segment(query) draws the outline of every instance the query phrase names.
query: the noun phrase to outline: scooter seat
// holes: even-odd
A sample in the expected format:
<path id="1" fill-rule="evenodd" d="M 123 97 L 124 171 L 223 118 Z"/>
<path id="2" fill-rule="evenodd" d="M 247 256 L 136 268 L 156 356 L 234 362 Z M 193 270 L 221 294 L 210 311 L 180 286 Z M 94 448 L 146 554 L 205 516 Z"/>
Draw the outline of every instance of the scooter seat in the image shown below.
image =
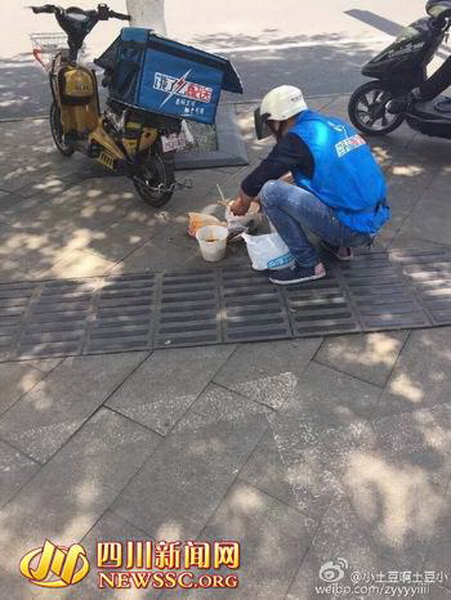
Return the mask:
<path id="1" fill-rule="evenodd" d="M 409 116 L 425 119 L 429 121 L 433 120 L 442 121 L 444 120 L 442 119 L 451 120 L 451 98 L 446 96 L 439 96 L 432 101 L 424 102 L 416 102 L 410 111 Z"/>

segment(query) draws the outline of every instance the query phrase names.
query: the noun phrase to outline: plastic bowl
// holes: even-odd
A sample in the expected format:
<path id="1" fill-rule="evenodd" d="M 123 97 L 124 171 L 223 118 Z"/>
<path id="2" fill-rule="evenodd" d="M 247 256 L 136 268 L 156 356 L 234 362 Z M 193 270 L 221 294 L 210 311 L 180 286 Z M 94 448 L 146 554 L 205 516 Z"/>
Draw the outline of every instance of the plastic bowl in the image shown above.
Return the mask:
<path id="1" fill-rule="evenodd" d="M 226 246 L 228 234 L 228 230 L 225 226 L 205 226 L 200 228 L 196 233 L 196 238 L 198 242 L 203 259 L 208 262 L 218 262 L 224 258 L 226 251 Z"/>

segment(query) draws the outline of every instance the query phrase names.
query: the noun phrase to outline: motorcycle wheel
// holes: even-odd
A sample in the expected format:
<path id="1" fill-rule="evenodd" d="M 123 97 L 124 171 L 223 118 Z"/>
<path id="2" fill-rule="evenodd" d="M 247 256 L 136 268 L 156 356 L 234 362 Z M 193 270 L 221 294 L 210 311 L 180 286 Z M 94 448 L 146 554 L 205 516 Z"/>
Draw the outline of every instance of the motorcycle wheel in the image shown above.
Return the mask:
<path id="1" fill-rule="evenodd" d="M 151 206 L 158 208 L 167 203 L 172 197 L 175 185 L 174 163 L 173 154 L 169 154 L 164 157 L 158 151 L 153 153 L 149 152 L 143 160 L 138 171 L 133 179 L 135 187 L 141 199 Z"/>
<path id="2" fill-rule="evenodd" d="M 51 132 L 55 144 L 57 148 L 61 154 L 67 157 L 71 156 L 74 152 L 74 148 L 68 144 L 64 143 L 64 136 L 62 128 L 60 110 L 58 106 L 53 101 L 50 110 L 50 118 L 49 116 Z"/>
<path id="3" fill-rule="evenodd" d="M 402 124 L 405 119 L 404 114 L 396 115 L 388 113 L 386 109 L 386 105 L 393 97 L 390 91 L 384 89 L 379 81 L 370 81 L 358 88 L 352 95 L 349 101 L 348 108 L 348 115 L 353 125 L 362 132 L 370 136 L 385 135 L 395 130 Z"/>

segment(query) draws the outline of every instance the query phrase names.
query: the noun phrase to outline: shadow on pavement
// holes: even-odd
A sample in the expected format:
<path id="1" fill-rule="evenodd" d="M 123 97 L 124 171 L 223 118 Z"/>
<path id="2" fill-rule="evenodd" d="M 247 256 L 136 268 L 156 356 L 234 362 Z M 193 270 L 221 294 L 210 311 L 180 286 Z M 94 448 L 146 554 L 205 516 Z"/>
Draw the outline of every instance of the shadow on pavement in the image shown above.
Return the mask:
<path id="1" fill-rule="evenodd" d="M 2 511 L 0 541 L 9 550 L 4 562 L 5 585 L 23 600 L 31 596 L 31 588 L 17 573 L 18 558 L 48 538 L 61 545 L 83 540 L 93 564 L 89 579 L 57 597 L 86 598 L 87 589 L 96 590 L 95 547 L 96 540 L 236 540 L 242 544 L 240 598 L 320 598 L 315 592 L 321 566 L 340 557 L 347 561 L 345 585 L 349 585 L 350 572 L 359 572 L 363 578 L 352 582 L 363 585 L 378 573 L 444 571 L 448 570 L 449 506 L 446 495 L 451 473 L 450 448 L 451 414 L 446 395 L 446 380 L 451 361 L 445 346 L 450 333 L 449 329 L 416 332 L 403 339 L 392 333 L 330 338 L 327 344 L 341 354 L 331 368 L 325 366 L 324 344 L 312 362 L 316 344 L 308 340 L 305 363 L 296 362 L 304 347 L 282 342 L 241 346 L 235 354 L 222 353 L 223 368 L 213 377 L 223 382 L 188 394 L 180 383 L 184 377 L 196 379 L 209 366 L 188 360 L 190 350 L 164 350 L 165 370 L 151 357 L 134 371 L 130 388 L 126 382 L 116 413 L 103 406 L 82 426 L 82 418 L 66 403 L 69 414 L 59 416 L 53 408 L 62 402 L 51 376 L 29 395 L 29 412 L 44 422 L 50 413 L 54 429 L 31 447 L 27 435 L 37 436 L 38 429 L 24 422 L 15 441 L 33 455 L 43 444 L 55 450 L 71 437 L 51 459 L 41 458 L 41 469 Z M 172 389 L 171 402 L 186 404 L 187 412 L 162 437 L 140 424 L 155 417 L 165 397 L 150 385 L 133 384 L 133 379 L 147 383 L 152 376 L 152 360 L 166 388 L 170 387 L 170 365 L 178 351 L 177 389 Z M 70 382 L 86 374 L 87 358 L 70 361 L 63 367 Z M 120 376 L 113 371 L 117 357 L 91 357 L 110 379 Z M 284 393 L 277 410 L 267 411 L 259 392 Z M 385 374 L 377 385 L 363 381 L 377 367 Z M 102 401 L 90 397 L 89 382 L 79 382 L 88 406 Z M 112 384 L 96 376 L 99 393 L 106 395 Z M 247 355 L 247 377 L 237 365 Z M 441 599 L 440 590 L 434 585 L 431 597 Z M 127 401 L 136 404 L 126 420 Z M 220 599 L 229 597 L 230 591 L 216 591 Z M 194 598 L 209 598 L 208 591 L 196 594 Z M 237 380 L 241 380 L 241 392 L 236 393 Z M 178 597 L 169 592 L 163 598 Z"/>
<path id="2" fill-rule="evenodd" d="M 158 211 L 146 205 L 137 195 L 130 181 L 121 177 L 111 177 L 108 172 L 79 153 L 68 159 L 59 155 L 53 146 L 46 120 L 30 120 L 3 124 L 3 146 L 0 151 L 2 183 L 0 189 L 0 234 L 2 241 L 1 275 L 4 280 L 29 278 L 76 277 L 113 273 L 180 270 L 206 266 L 199 257 L 196 243 L 186 235 L 187 211 L 203 211 L 223 218 L 217 187 L 218 183 L 226 197 L 235 197 L 242 180 L 268 152 L 271 142 L 256 142 L 253 130 L 252 107 L 243 105 L 238 116 L 251 161 L 249 166 L 204 171 L 180 172 L 181 179 L 188 175 L 193 181 L 193 189 L 177 190 L 169 203 Z M 389 199 L 393 213 L 392 220 L 379 236 L 379 244 L 385 247 L 425 247 L 437 244 L 449 245 L 449 206 L 447 190 L 449 171 L 446 141 L 417 136 L 405 126 L 387 138 L 370 140 L 376 156 L 386 173 L 389 184 Z M 329 114 L 346 117 L 347 98 L 341 97 L 334 99 L 311 99 L 310 106 Z M 246 260 L 244 248 L 238 244 L 230 249 L 227 259 L 231 264 Z"/>
<path id="3" fill-rule="evenodd" d="M 47 75 L 31 57 L 31 53 L 22 54 L 10 60 L 0 60 L 0 119 L 13 119 L 41 115 L 47 115 L 51 99 Z"/>

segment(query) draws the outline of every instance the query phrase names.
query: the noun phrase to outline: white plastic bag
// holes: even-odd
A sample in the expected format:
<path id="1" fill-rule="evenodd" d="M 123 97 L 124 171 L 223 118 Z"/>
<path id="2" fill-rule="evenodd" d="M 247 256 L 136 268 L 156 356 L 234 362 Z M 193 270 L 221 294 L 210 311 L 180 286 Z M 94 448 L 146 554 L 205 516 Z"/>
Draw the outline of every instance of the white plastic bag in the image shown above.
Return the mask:
<path id="1" fill-rule="evenodd" d="M 285 268 L 293 264 L 295 260 L 291 252 L 283 240 L 277 232 L 274 232 L 269 234 L 254 236 L 245 233 L 241 234 L 246 243 L 248 253 L 252 263 L 253 270 L 262 271 L 268 269 L 278 269 Z"/>

